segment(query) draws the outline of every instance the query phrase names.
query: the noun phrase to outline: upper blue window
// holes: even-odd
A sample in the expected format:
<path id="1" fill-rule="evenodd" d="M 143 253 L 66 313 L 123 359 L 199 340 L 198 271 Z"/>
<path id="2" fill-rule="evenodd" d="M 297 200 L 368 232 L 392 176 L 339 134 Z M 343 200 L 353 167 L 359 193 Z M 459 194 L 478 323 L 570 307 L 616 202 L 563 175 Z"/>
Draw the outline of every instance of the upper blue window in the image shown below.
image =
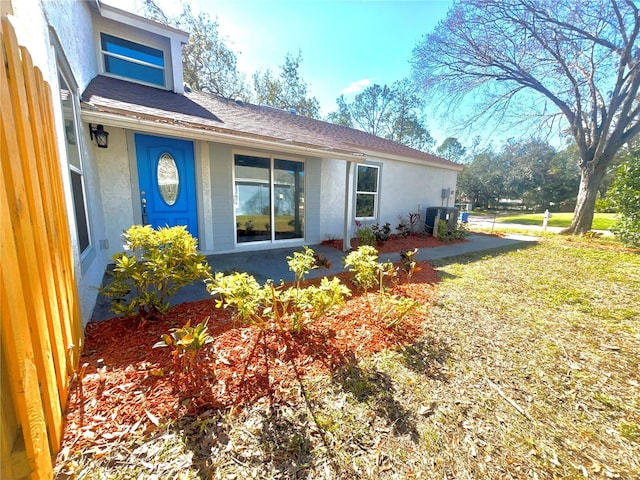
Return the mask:
<path id="1" fill-rule="evenodd" d="M 105 72 L 139 81 L 165 87 L 165 64 L 163 51 L 131 41 L 116 37 L 105 33 L 100 33 Z"/>

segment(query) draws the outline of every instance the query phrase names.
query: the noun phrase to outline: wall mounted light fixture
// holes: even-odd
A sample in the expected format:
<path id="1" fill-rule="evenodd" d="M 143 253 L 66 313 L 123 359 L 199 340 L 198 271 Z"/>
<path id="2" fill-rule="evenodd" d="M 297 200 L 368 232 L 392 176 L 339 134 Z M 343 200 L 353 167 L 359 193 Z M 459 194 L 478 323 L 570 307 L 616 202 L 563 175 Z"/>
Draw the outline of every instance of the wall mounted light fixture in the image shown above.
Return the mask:
<path id="1" fill-rule="evenodd" d="M 96 144 L 100 148 L 108 148 L 108 137 L 109 133 L 104 130 L 103 125 L 99 124 L 96 127 L 96 129 L 93 129 L 91 124 L 89 124 L 89 127 L 91 140 L 93 140 L 95 135 Z"/>

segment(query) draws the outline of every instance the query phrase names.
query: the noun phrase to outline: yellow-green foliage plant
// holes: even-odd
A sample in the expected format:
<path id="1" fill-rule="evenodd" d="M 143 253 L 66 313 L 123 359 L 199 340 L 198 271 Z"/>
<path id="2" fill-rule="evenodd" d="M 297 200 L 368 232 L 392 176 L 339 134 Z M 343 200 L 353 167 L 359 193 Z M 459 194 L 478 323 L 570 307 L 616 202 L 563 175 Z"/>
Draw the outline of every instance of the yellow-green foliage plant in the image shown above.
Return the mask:
<path id="1" fill-rule="evenodd" d="M 378 287 L 378 298 L 377 319 L 385 322 L 388 328 L 397 327 L 405 318 L 419 307 L 419 302 L 407 297 L 403 297 L 396 295 L 391 295 L 384 286 L 384 276 L 395 277 L 397 272 L 391 262 L 378 263 L 378 251 L 372 246 L 363 246 L 345 256 L 345 265 L 353 274 L 353 282 L 364 290 L 365 294 L 373 287 Z M 417 250 L 403 252 L 403 266 L 409 277 L 417 270 L 417 264 L 413 257 L 417 252 Z"/>
<path id="2" fill-rule="evenodd" d="M 256 325 L 263 329 L 286 324 L 288 329 L 295 333 L 300 333 L 304 327 L 329 311 L 332 307 L 342 304 L 346 296 L 350 295 L 349 289 L 336 278 L 329 280 L 324 276 L 319 286 L 302 287 L 302 280 L 311 270 L 317 268 L 319 263 L 327 263 L 313 253 L 312 249 L 305 247 L 303 252 L 295 252 L 292 257 L 287 257 L 290 270 L 295 273 L 295 281 L 292 287 L 285 289 L 269 281 L 262 287 L 253 276 L 243 272 L 226 275 L 220 272 L 207 282 L 208 291 L 213 295 L 217 295 L 217 307 L 235 307 L 239 318 L 245 323 Z"/>
<path id="3" fill-rule="evenodd" d="M 171 334 L 164 334 L 161 336 L 162 340 L 156 343 L 152 348 L 169 347 L 173 349 L 172 355 L 182 360 L 185 371 L 191 371 L 194 363 L 197 356 L 204 346 L 214 341 L 214 339 L 208 332 L 207 326 L 209 318 L 191 328 L 191 319 L 181 328 L 174 328 L 170 330 Z"/>
<path id="4" fill-rule="evenodd" d="M 209 276 L 210 268 L 204 256 L 197 251 L 197 240 L 189 234 L 184 226 L 160 228 L 156 230 L 149 226 L 134 225 L 124 232 L 124 251 L 114 255 L 113 259 L 115 264 L 112 273 L 112 282 L 101 288 L 101 294 L 112 299 L 111 308 L 114 313 L 125 315 L 139 314 L 143 319 L 161 313 L 166 313 L 170 307 L 169 299 L 180 289 L 198 280 L 203 280 Z"/>

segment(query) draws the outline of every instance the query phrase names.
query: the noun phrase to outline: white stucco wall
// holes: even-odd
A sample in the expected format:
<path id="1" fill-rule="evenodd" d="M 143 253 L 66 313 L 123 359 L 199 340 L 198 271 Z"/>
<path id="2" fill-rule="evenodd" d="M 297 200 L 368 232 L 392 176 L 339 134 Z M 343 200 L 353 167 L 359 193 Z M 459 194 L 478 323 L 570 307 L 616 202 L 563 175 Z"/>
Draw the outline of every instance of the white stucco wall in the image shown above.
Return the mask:
<path id="1" fill-rule="evenodd" d="M 401 216 L 408 219 L 408 213 L 419 211 L 423 217 L 427 206 L 442 206 L 441 192 L 443 188 L 456 189 L 457 171 L 420 164 L 370 156 L 366 161 L 372 164 L 381 166 L 381 170 L 378 223 L 390 222 L 393 234 Z M 343 238 L 343 218 L 345 199 L 346 166 L 344 161 L 328 159 L 324 159 L 322 164 L 321 239 Z M 453 207 L 454 193 L 449 200 L 449 205 Z M 353 201 L 355 201 L 355 184 L 353 190 Z"/>
<path id="2" fill-rule="evenodd" d="M 135 223 L 139 222 L 134 215 L 133 207 L 134 203 L 132 193 L 132 181 L 130 169 L 130 157 L 128 147 L 126 130 L 110 126 L 105 128 L 109 133 L 109 149 L 96 149 L 96 163 L 98 171 L 100 195 L 103 201 L 102 206 L 105 225 L 104 239 L 108 241 L 108 248 L 106 252 L 109 259 L 116 253 L 122 251 L 122 233 Z"/>
<path id="3" fill-rule="evenodd" d="M 342 160 L 327 159 L 323 159 L 321 173 L 321 200 L 320 223 L 320 241 L 332 238 L 342 238 L 344 226 L 343 221 L 343 217 L 345 205 L 345 193 L 346 161 Z"/>
<path id="4" fill-rule="evenodd" d="M 393 230 L 398 224 L 401 216 L 407 219 L 410 212 L 418 212 L 424 217 L 424 209 L 429 206 L 442 206 L 441 192 L 443 188 L 449 188 L 454 191 L 456 187 L 456 172 L 449 170 L 404 162 L 375 159 L 370 160 L 382 162 L 379 223 L 389 222 Z M 450 200 L 450 206 L 453 206 L 453 196 Z"/>

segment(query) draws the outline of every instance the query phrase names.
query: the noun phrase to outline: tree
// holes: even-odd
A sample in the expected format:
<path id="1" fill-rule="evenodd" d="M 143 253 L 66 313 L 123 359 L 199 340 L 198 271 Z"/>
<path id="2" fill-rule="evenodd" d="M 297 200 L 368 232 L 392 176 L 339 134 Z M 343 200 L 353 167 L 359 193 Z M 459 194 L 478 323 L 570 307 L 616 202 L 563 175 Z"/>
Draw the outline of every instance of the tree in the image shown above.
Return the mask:
<path id="1" fill-rule="evenodd" d="M 345 99 L 344 95 L 342 95 L 336 99 L 338 110 L 333 112 L 330 112 L 327 117 L 327 121 L 336 124 L 352 128 L 354 126 L 350 111 Z"/>
<path id="2" fill-rule="evenodd" d="M 408 146 L 423 151 L 429 151 L 435 142 L 427 129 L 423 113 L 424 107 L 424 100 L 419 96 L 413 83 L 408 78 L 395 82 L 392 86 L 375 84 L 368 87 L 362 92 L 356 95 L 353 102 L 347 103 L 344 96 L 340 96 L 336 101 L 338 110 L 329 114 L 327 118 L 329 122 L 360 129 L 364 131 Z"/>
<path id="3" fill-rule="evenodd" d="M 611 229 L 627 245 L 640 246 L 640 140 L 635 140 L 622 155 L 623 162 L 617 171 L 617 175 L 612 187 L 608 194 L 608 199 L 614 207 L 620 218 Z"/>
<path id="4" fill-rule="evenodd" d="M 539 206 L 548 207 L 550 202 L 546 197 L 546 184 L 551 162 L 556 153 L 555 149 L 542 140 L 533 139 L 526 142 L 518 142 L 511 140 L 505 144 L 502 155 L 508 167 L 508 187 L 511 198 L 517 198 L 522 199 L 524 204 L 529 208 Z"/>
<path id="5" fill-rule="evenodd" d="M 167 16 L 154 0 L 144 0 L 142 14 L 148 18 L 186 31 L 190 34 L 189 43 L 183 46 L 182 55 L 184 80 L 192 89 L 219 95 L 230 98 L 245 97 L 250 95 L 244 77 L 238 70 L 236 54 L 229 48 L 219 34 L 217 22 L 212 20 L 208 14 L 202 13 L 195 15 L 189 3 L 182 3 L 183 11 L 175 17 Z"/>
<path id="6" fill-rule="evenodd" d="M 314 97 L 307 97 L 307 83 L 300 77 L 299 70 L 302 59 L 300 50 L 296 58 L 288 52 L 285 57 L 285 62 L 281 67 L 281 73 L 276 77 L 268 69 L 264 73 L 256 72 L 253 76 L 253 80 L 257 103 L 287 110 L 295 110 L 298 114 L 314 118 L 319 118 L 319 101 Z"/>
<path id="7" fill-rule="evenodd" d="M 416 80 L 431 93 L 444 92 L 449 105 L 459 105 L 459 101 L 470 94 L 481 101 L 470 121 L 491 115 L 500 119 L 517 108 L 522 119 L 525 112 L 532 114 L 534 120 L 553 124 L 563 120 L 579 150 L 581 178 L 574 217 L 568 232 L 579 234 L 590 230 L 598 188 L 616 152 L 640 130 L 640 49 L 637 42 L 640 29 L 640 14 L 634 0 L 604 0 L 581 2 L 570 0 L 459 0 L 431 34 L 425 36 L 414 50 L 412 59 Z"/>
<path id="8" fill-rule="evenodd" d="M 450 161 L 457 162 L 461 162 L 466 152 L 466 148 L 454 137 L 447 137 L 443 142 L 436 150 L 436 153 L 442 157 Z"/>
<path id="9" fill-rule="evenodd" d="M 458 176 L 458 197 L 465 197 L 470 200 L 474 207 L 479 206 L 487 208 L 498 203 L 500 198 L 503 198 L 507 193 L 508 186 L 507 170 L 504 157 L 496 153 L 490 149 L 476 153 L 471 161 Z"/>

